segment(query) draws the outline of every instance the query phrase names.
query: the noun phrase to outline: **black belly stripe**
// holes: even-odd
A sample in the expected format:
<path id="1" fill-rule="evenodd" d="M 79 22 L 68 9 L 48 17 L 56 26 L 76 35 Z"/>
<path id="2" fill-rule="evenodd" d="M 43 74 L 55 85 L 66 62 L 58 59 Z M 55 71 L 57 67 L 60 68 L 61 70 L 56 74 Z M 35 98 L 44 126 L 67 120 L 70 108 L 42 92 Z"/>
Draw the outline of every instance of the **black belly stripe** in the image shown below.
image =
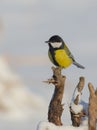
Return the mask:
<path id="1" fill-rule="evenodd" d="M 48 50 L 50 51 L 53 61 L 56 66 L 60 66 L 59 65 L 55 59 L 55 54 L 53 49 Z"/>

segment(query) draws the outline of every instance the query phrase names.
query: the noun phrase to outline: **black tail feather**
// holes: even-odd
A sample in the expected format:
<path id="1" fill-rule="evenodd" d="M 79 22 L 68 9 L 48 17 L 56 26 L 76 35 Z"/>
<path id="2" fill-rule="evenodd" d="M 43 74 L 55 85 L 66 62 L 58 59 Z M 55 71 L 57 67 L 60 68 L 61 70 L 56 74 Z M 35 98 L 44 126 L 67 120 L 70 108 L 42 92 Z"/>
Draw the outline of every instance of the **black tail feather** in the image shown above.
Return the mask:
<path id="1" fill-rule="evenodd" d="M 79 68 L 84 69 L 86 68 L 75 61 L 72 63 L 78 67 Z"/>

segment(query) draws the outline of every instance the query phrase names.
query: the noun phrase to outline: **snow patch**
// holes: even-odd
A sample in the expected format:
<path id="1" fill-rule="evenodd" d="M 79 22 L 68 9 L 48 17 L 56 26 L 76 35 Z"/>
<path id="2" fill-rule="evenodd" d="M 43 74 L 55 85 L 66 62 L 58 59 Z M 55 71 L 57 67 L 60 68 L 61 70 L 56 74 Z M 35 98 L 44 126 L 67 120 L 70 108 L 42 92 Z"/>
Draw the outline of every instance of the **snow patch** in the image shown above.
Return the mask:
<path id="1" fill-rule="evenodd" d="M 37 128 L 37 130 L 88 130 L 88 126 L 87 125 L 85 126 L 86 125 L 78 127 L 68 126 L 70 125 L 66 126 L 57 126 L 52 123 L 48 122 L 40 122 Z"/>
<path id="2" fill-rule="evenodd" d="M 83 109 L 83 106 L 80 104 L 77 105 L 73 103 L 71 104 L 71 108 L 75 113 L 76 114 L 80 113 Z"/>
<path id="3" fill-rule="evenodd" d="M 47 106 L 44 99 L 42 97 L 31 92 L 27 88 L 22 82 L 20 78 L 17 74 L 13 73 L 13 72 L 10 68 L 8 63 L 1 57 L 0 58 L 0 118 L 7 119 L 17 119 L 22 120 L 26 119 L 30 117 L 32 118 L 36 117 L 36 115 L 40 116 L 40 114 L 43 114 L 44 110 L 43 112 L 44 108 L 46 111 L 46 106 Z"/>
<path id="4" fill-rule="evenodd" d="M 74 99 L 76 99 L 77 96 L 79 96 L 79 104 L 81 101 L 81 92 L 79 92 L 77 87 L 76 87 L 73 94 L 72 101 L 73 103 Z"/>

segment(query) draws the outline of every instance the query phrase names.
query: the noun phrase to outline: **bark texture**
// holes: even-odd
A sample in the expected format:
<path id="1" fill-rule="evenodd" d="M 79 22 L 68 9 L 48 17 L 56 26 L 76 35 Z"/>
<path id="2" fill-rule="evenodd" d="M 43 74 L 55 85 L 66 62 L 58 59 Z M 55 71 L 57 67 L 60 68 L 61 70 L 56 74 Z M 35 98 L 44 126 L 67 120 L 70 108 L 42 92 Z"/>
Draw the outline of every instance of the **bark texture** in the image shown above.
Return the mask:
<path id="1" fill-rule="evenodd" d="M 97 88 L 95 91 L 93 86 L 90 82 L 88 85 L 88 86 L 90 94 L 89 101 L 89 109 L 88 107 L 89 111 L 88 109 L 89 113 L 88 126 L 89 128 L 87 129 L 92 130 L 96 130 L 96 126 L 97 116 Z"/>
<path id="2" fill-rule="evenodd" d="M 61 68 L 57 67 L 58 68 L 52 67 L 53 75 L 53 77 L 46 82 L 51 83 L 55 86 L 54 93 L 49 105 L 48 116 L 48 121 L 54 123 L 56 125 L 61 126 L 62 124 L 61 118 L 63 110 L 64 110 L 63 107 L 62 100 L 64 92 L 64 85 L 66 77 L 61 74 Z"/>
<path id="3" fill-rule="evenodd" d="M 75 89 L 73 96 L 73 98 L 72 102 L 70 106 L 70 111 L 71 115 L 72 125 L 76 127 L 79 127 L 81 123 L 81 119 L 84 115 L 85 117 L 85 114 L 83 110 L 82 110 L 78 112 L 77 112 L 72 108 L 75 107 L 77 108 L 75 109 L 79 109 L 80 105 L 80 97 L 81 99 L 80 95 L 81 96 L 85 81 L 84 77 L 80 77 L 79 80 L 79 82 Z"/>

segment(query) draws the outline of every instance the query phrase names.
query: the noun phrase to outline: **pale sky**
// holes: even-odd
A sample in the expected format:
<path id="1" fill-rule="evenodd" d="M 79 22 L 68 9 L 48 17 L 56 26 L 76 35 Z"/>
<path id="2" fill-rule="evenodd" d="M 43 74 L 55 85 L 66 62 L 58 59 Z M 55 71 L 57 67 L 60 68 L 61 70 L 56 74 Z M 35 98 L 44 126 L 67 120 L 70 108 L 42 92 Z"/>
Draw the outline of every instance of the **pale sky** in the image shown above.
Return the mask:
<path id="1" fill-rule="evenodd" d="M 86 76 L 89 80 L 89 82 L 92 78 L 92 82 L 96 83 L 96 79 L 97 75 L 95 71 L 96 69 L 97 63 L 96 58 L 97 60 L 97 0 L 48 0 L 50 1 L 42 0 L 8 0 L 1 0 L 0 3 L 0 19 L 3 27 L 2 34 L 2 39 L 0 46 L 0 50 L 1 54 L 7 54 L 14 57 L 15 56 L 33 55 L 31 63 L 32 67 L 36 65 L 38 66 L 43 65 L 47 66 L 47 67 L 52 65 L 49 60 L 47 54 L 48 56 L 48 46 L 43 42 L 47 40 L 48 40 L 50 36 L 57 34 L 61 36 L 67 44 L 68 45 L 76 60 L 87 68 L 84 71 L 77 69 L 73 66 L 67 69 L 65 73 L 75 73 L 76 70 L 77 72 L 77 76 L 81 75 L 81 74 Z"/>
<path id="2" fill-rule="evenodd" d="M 71 98 L 70 96 L 78 82 L 80 76 L 84 76 L 86 81 L 82 96 L 84 100 L 88 100 L 89 91 L 87 86 L 88 82 L 92 82 L 95 88 L 97 87 L 97 71 L 96 73 L 97 67 L 97 0 L 0 0 L 0 55 L 6 55 L 13 70 L 23 78 L 23 81 L 28 88 L 34 92 L 42 96 L 46 99 L 47 103 L 50 101 L 53 91 L 53 87 L 42 82 L 52 77 L 52 73 L 51 68 L 52 64 L 49 60 L 48 55 L 48 47 L 45 43 L 51 36 L 56 34 L 61 36 L 64 40 L 74 56 L 77 61 L 84 66 L 85 66 L 85 70 L 78 69 L 73 65 L 65 70 L 65 69 L 61 72 L 67 77 L 66 80 L 65 92 L 66 100 Z M 31 123 L 31 130 L 32 128 L 32 120 Z M 2 128 L 2 121 L 0 125 Z M 27 123 L 23 124 L 24 127 Z M 4 122 L 4 126 L 7 127 L 5 124 Z"/>

